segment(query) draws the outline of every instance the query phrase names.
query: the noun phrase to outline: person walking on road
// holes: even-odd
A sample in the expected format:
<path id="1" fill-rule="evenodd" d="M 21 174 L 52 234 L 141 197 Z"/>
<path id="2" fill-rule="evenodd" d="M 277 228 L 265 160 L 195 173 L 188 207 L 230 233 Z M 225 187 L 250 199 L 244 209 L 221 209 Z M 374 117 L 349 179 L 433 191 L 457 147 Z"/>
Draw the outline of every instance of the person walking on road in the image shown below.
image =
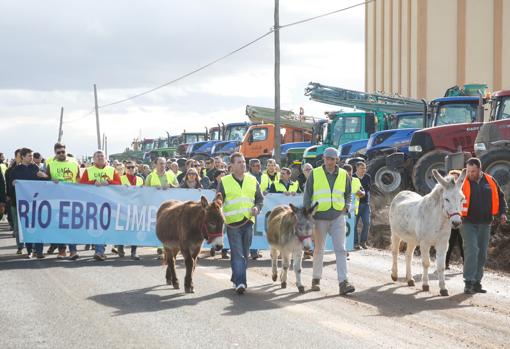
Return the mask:
<path id="1" fill-rule="evenodd" d="M 328 234 L 331 236 L 336 257 L 337 274 L 339 283 L 339 293 L 343 295 L 354 292 L 355 288 L 347 279 L 347 252 L 345 248 L 346 234 L 346 216 L 349 211 L 351 203 L 351 181 L 346 171 L 338 167 L 337 162 L 339 158 L 338 151 L 331 147 L 325 150 L 323 154 L 325 164 L 314 169 L 306 181 L 303 203 L 305 208 L 311 208 L 315 202 L 320 203 L 314 216 L 315 220 L 314 242 L 315 246 L 313 257 L 313 275 L 311 291 L 320 291 L 320 281 L 323 269 L 323 260 L 326 238 Z"/>
<path id="2" fill-rule="evenodd" d="M 247 269 L 250 245 L 252 241 L 255 218 L 261 211 L 263 203 L 263 197 L 260 186 L 254 177 L 245 173 L 246 169 L 246 164 L 244 156 L 241 153 L 238 152 L 231 154 L 230 161 L 232 173 L 222 178 L 219 185 L 218 190 L 222 195 L 224 199 L 223 211 L 226 222 L 226 230 L 231 252 L 232 281 L 238 294 L 243 294 L 247 287 Z"/>
<path id="3" fill-rule="evenodd" d="M 485 263 L 487 258 L 487 253 L 490 234 L 490 227 L 494 216 L 499 216 L 501 224 L 506 224 L 507 220 L 506 212 L 507 207 L 504 195 L 495 179 L 481 170 L 481 161 L 477 158 L 470 158 L 467 162 L 467 175 L 462 187 L 465 198 L 461 214 L 463 218 L 463 222 L 460 228 L 460 232 L 463 240 L 464 258 L 464 262 L 463 275 L 465 284 L 464 293 L 469 294 L 488 292 L 482 286 L 481 281 L 483 277 Z"/>

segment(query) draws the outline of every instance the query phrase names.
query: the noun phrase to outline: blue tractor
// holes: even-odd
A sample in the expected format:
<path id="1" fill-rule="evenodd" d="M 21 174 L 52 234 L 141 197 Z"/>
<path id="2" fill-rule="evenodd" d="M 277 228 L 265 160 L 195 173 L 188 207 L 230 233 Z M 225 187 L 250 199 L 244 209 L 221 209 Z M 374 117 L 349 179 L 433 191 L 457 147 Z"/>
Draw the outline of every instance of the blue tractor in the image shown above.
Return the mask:
<path id="1" fill-rule="evenodd" d="M 246 133 L 251 124 L 252 123 L 246 122 L 240 123 L 230 123 L 223 127 L 222 141 L 218 142 L 214 144 L 211 150 L 211 156 L 215 157 L 219 156 L 223 158 L 229 157 L 233 152 L 239 151 L 240 144 L 241 144 Z"/>

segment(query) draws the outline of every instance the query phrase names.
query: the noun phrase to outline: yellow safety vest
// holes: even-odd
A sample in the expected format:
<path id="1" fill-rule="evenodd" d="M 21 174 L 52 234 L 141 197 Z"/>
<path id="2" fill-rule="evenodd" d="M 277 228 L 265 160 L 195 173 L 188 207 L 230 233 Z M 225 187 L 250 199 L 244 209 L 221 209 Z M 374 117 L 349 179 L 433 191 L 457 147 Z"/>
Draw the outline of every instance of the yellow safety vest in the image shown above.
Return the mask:
<path id="1" fill-rule="evenodd" d="M 250 219 L 254 223 L 256 218 L 252 216 L 251 211 L 255 204 L 255 197 L 257 185 L 256 177 L 245 175 L 243 180 L 242 187 L 239 184 L 234 178 L 232 174 L 222 177 L 221 183 L 222 182 L 225 193 L 225 200 L 223 208 L 223 211 L 227 224 L 231 224 L 239 222 L 246 218 Z"/>
<path id="2" fill-rule="evenodd" d="M 121 184 L 123 185 L 127 185 L 131 186 L 131 184 L 127 176 L 128 175 L 123 175 L 119 178 L 121 178 Z M 136 182 L 135 186 L 143 186 L 143 179 L 137 176 L 135 176 L 136 178 Z"/>
<path id="3" fill-rule="evenodd" d="M 46 164 L 49 166 L 51 179 L 63 182 L 76 183 L 79 170 L 77 163 L 73 161 L 66 160 L 66 161 L 51 160 L 51 164 Z"/>
<path id="4" fill-rule="evenodd" d="M 340 168 L 338 170 L 338 174 L 333 186 L 333 190 L 331 190 L 324 168 L 321 166 L 313 170 L 313 188 L 312 203 L 318 202 L 319 204 L 317 211 L 320 212 L 326 211 L 332 208 L 338 211 L 344 210 L 345 202 L 344 195 L 346 187 L 346 183 L 348 175 L 346 171 Z"/>
<path id="5" fill-rule="evenodd" d="M 156 171 L 154 170 L 150 175 L 148 186 L 162 186 L 161 182 L 158 175 Z M 175 174 L 170 170 L 165 173 L 167 180 L 168 185 L 178 186 L 177 185 L 177 180 Z"/>
<path id="6" fill-rule="evenodd" d="M 274 181 L 273 179 L 272 181 L 267 173 L 267 171 L 266 171 L 262 174 L 260 186 L 262 192 L 264 192 L 268 191 L 270 187 L 273 183 L 281 181 L 280 180 L 280 175 L 277 171 L 276 173 Z"/>
<path id="7" fill-rule="evenodd" d="M 3 176 L 4 174 L 5 176 L 5 173 L 7 169 L 7 165 L 5 163 L 1 163 L 0 166 L 0 170 Z"/>
<path id="8" fill-rule="evenodd" d="M 109 180 L 113 180 L 115 172 L 114 168 L 110 166 L 105 166 L 104 168 L 100 169 L 95 166 L 91 166 L 86 169 L 89 181 L 107 182 Z M 50 167 L 51 169 L 51 164 Z"/>
<path id="9" fill-rule="evenodd" d="M 360 201 L 360 198 L 356 195 L 355 195 L 362 187 L 362 186 L 361 182 L 359 178 L 354 177 L 352 178 L 351 189 L 351 193 L 353 193 L 354 194 L 354 202 L 355 214 L 357 215 L 358 213 Z"/>
<path id="10" fill-rule="evenodd" d="M 281 181 L 279 181 L 275 183 L 275 188 L 276 192 L 280 193 L 289 192 L 297 192 L 299 188 L 299 184 L 296 180 L 296 182 L 291 182 L 288 189 L 286 188 L 284 184 L 281 183 Z"/>

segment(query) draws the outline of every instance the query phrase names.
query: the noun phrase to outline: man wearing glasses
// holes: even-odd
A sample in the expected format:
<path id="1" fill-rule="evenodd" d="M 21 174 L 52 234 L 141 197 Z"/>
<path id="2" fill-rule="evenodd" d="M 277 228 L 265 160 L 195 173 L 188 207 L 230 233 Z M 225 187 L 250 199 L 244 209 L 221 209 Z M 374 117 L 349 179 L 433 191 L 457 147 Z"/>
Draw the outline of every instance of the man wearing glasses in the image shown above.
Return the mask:
<path id="1" fill-rule="evenodd" d="M 55 155 L 53 159 L 46 167 L 46 172 L 50 179 L 56 183 L 62 182 L 71 183 L 77 183 L 80 179 L 80 173 L 78 164 L 74 159 L 68 158 L 65 145 L 61 143 L 56 143 L 54 146 L 54 151 Z M 76 244 L 69 244 L 70 258 L 71 260 L 75 260 L 79 258 L 77 251 Z M 66 244 L 58 244 L 58 251 L 57 259 L 64 259 L 66 255 Z M 55 246 L 53 243 L 47 253 L 53 252 Z"/>

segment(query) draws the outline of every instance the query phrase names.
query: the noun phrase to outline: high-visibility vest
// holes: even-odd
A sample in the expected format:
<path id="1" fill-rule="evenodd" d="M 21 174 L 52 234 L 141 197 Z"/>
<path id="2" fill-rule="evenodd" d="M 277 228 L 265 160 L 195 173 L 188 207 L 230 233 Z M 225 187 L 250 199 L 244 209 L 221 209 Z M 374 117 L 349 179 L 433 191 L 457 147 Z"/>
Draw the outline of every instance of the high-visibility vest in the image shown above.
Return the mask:
<path id="1" fill-rule="evenodd" d="M 491 215 L 496 216 L 499 212 L 499 201 L 498 190 L 497 185 L 494 179 L 489 174 L 484 173 L 483 175 L 486 179 L 491 189 L 491 198 L 492 208 Z M 470 180 L 466 177 L 463 183 L 462 190 L 465 196 L 465 201 L 464 201 L 461 213 L 462 216 L 465 217 L 468 215 L 470 200 L 471 192 Z"/>
<path id="2" fill-rule="evenodd" d="M 344 195 L 346 187 L 346 183 L 348 175 L 346 171 L 340 168 L 338 170 L 338 174 L 334 184 L 333 189 L 331 189 L 325 172 L 322 166 L 313 169 L 313 186 L 312 205 L 316 202 L 319 203 L 317 211 L 320 212 L 326 211 L 332 208 L 338 211 L 344 210 L 345 202 Z"/>
<path id="3" fill-rule="evenodd" d="M 77 182 L 77 178 L 79 171 L 78 165 L 75 161 L 70 161 L 66 159 L 66 161 L 62 161 L 54 160 L 49 164 L 50 174 L 51 179 L 63 182 L 75 183 Z"/>
<path id="4" fill-rule="evenodd" d="M 154 170 L 150 175 L 148 186 L 162 186 L 162 185 L 156 170 Z M 177 186 L 177 180 L 175 175 L 171 170 L 166 172 L 165 173 L 167 180 L 167 184 L 170 185 Z"/>
<path id="5" fill-rule="evenodd" d="M 292 182 L 291 180 L 288 190 L 285 186 L 281 181 L 279 181 L 275 183 L 275 188 L 276 192 L 280 193 L 289 192 L 297 192 L 299 188 L 299 184 L 296 180 L 296 182 Z"/>
<path id="6" fill-rule="evenodd" d="M 255 204 L 255 197 L 257 185 L 257 181 L 255 177 L 247 175 L 244 176 L 242 187 L 239 184 L 234 178 L 232 174 L 230 174 L 221 179 L 225 193 L 225 199 L 223 207 L 223 211 L 227 225 L 239 222 L 245 218 L 249 219 L 254 223 L 256 218 L 252 216 L 251 211 Z"/>
<path id="7" fill-rule="evenodd" d="M 262 175 L 260 185 L 261 191 L 264 192 L 268 191 L 271 185 L 280 181 L 280 175 L 277 171 L 273 180 L 272 181 L 267 173 L 267 171 L 265 171 Z"/>
<path id="8" fill-rule="evenodd" d="M 354 177 L 352 178 L 351 187 L 351 193 L 355 194 L 363 187 L 359 178 Z M 356 195 L 354 195 L 354 203 L 355 213 L 357 216 L 358 212 L 360 203 L 360 198 Z"/>
<path id="9" fill-rule="evenodd" d="M 5 176 L 5 173 L 7 169 L 7 165 L 5 163 L 1 163 L 0 166 L 0 170 L 3 176 L 4 174 Z"/>
<path id="10" fill-rule="evenodd" d="M 113 180 L 115 172 L 114 168 L 110 166 L 105 166 L 105 167 L 101 169 L 96 167 L 97 166 L 91 166 L 86 169 L 87 174 L 89 181 L 106 182 L 109 180 Z M 52 163 L 53 164 L 54 160 Z M 50 167 L 51 169 L 51 164 Z"/>
<path id="11" fill-rule="evenodd" d="M 127 185 L 131 186 L 132 185 L 127 176 L 128 175 L 123 175 L 119 178 L 121 178 L 121 184 L 123 185 Z M 143 179 L 137 176 L 135 176 L 136 180 L 136 182 L 135 186 L 143 186 Z"/>

